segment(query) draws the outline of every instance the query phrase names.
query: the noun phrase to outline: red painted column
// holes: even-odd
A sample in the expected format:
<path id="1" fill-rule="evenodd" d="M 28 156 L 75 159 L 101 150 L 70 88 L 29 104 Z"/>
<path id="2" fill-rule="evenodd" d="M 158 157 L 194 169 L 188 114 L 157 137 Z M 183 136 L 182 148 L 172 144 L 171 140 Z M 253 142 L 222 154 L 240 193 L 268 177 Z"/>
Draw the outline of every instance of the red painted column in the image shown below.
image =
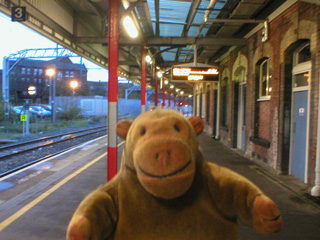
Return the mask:
<path id="1" fill-rule="evenodd" d="M 146 64 L 146 56 L 147 48 L 146 50 L 144 46 L 141 49 L 141 58 L 142 56 L 141 63 L 141 113 L 144 113 L 146 110 L 146 71 L 147 73 Z"/>
<path id="2" fill-rule="evenodd" d="M 155 103 L 155 106 L 158 106 L 158 78 L 156 75 L 155 82 L 155 101 L 154 99 Z"/>
<path id="3" fill-rule="evenodd" d="M 187 101 L 187 107 L 188 105 L 187 110 L 187 117 L 189 114 L 189 106 L 190 98 L 188 96 Z"/>
<path id="4" fill-rule="evenodd" d="M 170 87 L 168 87 L 168 107 L 170 110 L 171 102 L 170 89 Z"/>
<path id="5" fill-rule="evenodd" d="M 162 78 L 163 83 L 162 81 L 162 99 L 163 101 L 162 106 L 164 109 L 165 105 L 165 85 L 163 80 Z"/>
<path id="6" fill-rule="evenodd" d="M 185 97 L 183 97 L 183 114 L 186 115 L 186 111 L 185 107 L 186 103 L 185 105 L 186 101 L 185 103 Z"/>
<path id="7" fill-rule="evenodd" d="M 108 167 L 108 181 L 112 179 L 116 175 L 117 171 L 117 140 L 116 129 L 117 119 L 118 111 L 117 113 L 118 97 L 118 58 L 119 36 L 119 12 L 120 0 L 113 0 L 109 2 L 109 17 L 108 40 L 109 44 L 108 45 L 109 54 L 108 63 L 109 70 L 108 93 Z"/>

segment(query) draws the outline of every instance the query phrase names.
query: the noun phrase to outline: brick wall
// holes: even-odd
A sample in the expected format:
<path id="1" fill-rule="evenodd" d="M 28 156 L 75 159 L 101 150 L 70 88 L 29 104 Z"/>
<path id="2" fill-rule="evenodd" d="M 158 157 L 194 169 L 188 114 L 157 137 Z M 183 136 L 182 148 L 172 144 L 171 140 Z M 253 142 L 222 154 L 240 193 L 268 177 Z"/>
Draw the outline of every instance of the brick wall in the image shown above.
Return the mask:
<path id="1" fill-rule="evenodd" d="M 285 113 L 285 104 L 292 104 L 284 101 L 286 88 L 291 88 L 287 81 L 291 71 L 285 68 L 285 51 L 299 40 L 309 39 L 311 44 L 312 60 L 312 76 L 310 90 L 310 119 L 308 159 L 308 183 L 314 183 L 317 142 L 318 112 L 319 94 L 320 62 L 320 6 L 304 2 L 299 1 L 269 23 L 269 40 L 263 44 L 261 41 L 261 31 L 259 31 L 247 40 L 247 46 L 242 49 L 237 49 L 228 56 L 229 60 L 223 63 L 223 68 L 228 68 L 232 74 L 232 68 L 239 51 L 247 56 L 248 62 L 247 104 L 246 108 L 247 112 L 246 121 L 246 154 L 275 168 L 282 170 L 289 167 L 289 159 L 283 159 L 283 149 L 289 147 L 282 144 L 291 144 L 283 140 L 283 135 L 286 128 L 288 132 L 288 122 L 284 121 Z M 256 64 L 262 57 L 268 57 L 270 60 L 270 71 L 272 78 L 272 86 L 271 99 L 268 101 L 262 101 L 257 103 L 257 95 L 256 91 L 257 87 Z M 233 131 L 233 118 L 234 90 L 232 82 L 232 76 L 230 76 L 229 87 L 229 101 L 228 130 L 224 129 L 220 129 L 220 140 L 226 145 L 232 147 Z M 249 140 L 249 137 L 254 136 L 254 124 L 259 123 L 259 138 L 267 139 L 270 143 L 270 147 L 264 147 Z M 254 111 L 258 111 L 259 118 L 257 122 L 254 118 L 257 113 Z"/>

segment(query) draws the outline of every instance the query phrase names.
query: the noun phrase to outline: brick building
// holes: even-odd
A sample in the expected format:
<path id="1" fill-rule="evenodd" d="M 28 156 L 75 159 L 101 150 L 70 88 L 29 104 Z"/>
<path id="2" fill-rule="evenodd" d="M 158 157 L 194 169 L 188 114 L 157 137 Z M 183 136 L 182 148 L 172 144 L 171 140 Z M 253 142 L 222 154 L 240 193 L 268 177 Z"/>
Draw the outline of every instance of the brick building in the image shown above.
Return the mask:
<path id="1" fill-rule="evenodd" d="M 320 47 L 320 4 L 314 4 L 315 1 L 288 1 L 267 17 L 268 21 L 268 40 L 263 41 L 264 34 L 262 23 L 246 35 L 246 46 L 241 48 L 234 48 L 220 58 L 220 83 L 198 83 L 195 88 L 195 114 L 202 117 L 206 123 L 205 131 L 221 141 L 225 145 L 231 148 L 237 148 L 248 157 L 265 166 L 273 169 L 280 173 L 293 175 L 311 186 L 315 185 L 316 165 L 317 151 L 320 147 L 319 140 L 319 109 Z"/>
<path id="2" fill-rule="evenodd" d="M 15 67 L 10 73 L 10 100 L 17 102 L 17 92 L 23 90 L 27 88 L 27 86 L 33 85 L 37 87 L 37 91 L 41 94 L 41 98 L 48 98 L 49 93 L 47 86 L 50 85 L 50 77 L 46 75 L 46 70 L 51 68 L 55 69 L 55 74 L 53 78 L 56 82 L 56 95 L 59 96 L 59 95 L 64 96 L 72 95 L 72 90 L 70 86 L 70 81 L 75 80 L 79 81 L 79 86 L 77 91 L 80 95 L 84 94 L 87 83 L 87 69 L 84 64 L 77 64 L 73 63 L 68 57 L 61 57 L 51 60 L 47 61 L 26 59 L 19 59 L 19 63 Z M 16 62 L 14 61 L 10 61 L 10 67 Z"/>

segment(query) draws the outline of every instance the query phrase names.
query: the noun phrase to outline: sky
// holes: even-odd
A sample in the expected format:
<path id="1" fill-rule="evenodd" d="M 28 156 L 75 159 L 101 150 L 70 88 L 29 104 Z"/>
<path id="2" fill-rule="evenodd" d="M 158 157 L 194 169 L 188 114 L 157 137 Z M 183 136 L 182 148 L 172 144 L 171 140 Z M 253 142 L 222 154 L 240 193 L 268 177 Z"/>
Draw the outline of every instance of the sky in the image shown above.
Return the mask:
<path id="1" fill-rule="evenodd" d="M 0 13 L 0 29 L 1 35 L 0 42 L 1 40 L 0 49 L 0 69 L 3 69 L 3 57 L 7 56 L 11 54 L 25 49 L 48 48 L 56 48 L 57 44 L 47 38 L 42 36 L 36 32 L 25 26 L 17 22 L 11 22 L 11 18 L 8 17 Z M 108 71 L 97 65 L 83 58 L 82 61 L 86 66 L 88 70 L 88 81 L 107 81 L 108 77 Z M 72 62 L 79 63 L 80 61 L 80 57 L 78 58 L 71 58 Z"/>

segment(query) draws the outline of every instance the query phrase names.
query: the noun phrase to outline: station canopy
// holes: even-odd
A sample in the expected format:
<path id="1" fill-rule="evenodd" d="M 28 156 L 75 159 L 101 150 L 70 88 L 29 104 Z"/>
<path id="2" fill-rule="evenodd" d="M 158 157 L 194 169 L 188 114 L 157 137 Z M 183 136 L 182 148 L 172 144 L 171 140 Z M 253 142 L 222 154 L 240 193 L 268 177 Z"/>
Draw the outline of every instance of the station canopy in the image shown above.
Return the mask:
<path id="1" fill-rule="evenodd" d="M 173 85 L 188 94 L 193 94 L 193 84 L 188 82 L 171 82 L 172 66 L 182 64 L 194 62 L 217 66 L 222 56 L 232 49 L 245 45 L 247 34 L 259 25 L 264 26 L 269 15 L 286 0 L 142 0 L 120 0 L 120 15 L 121 21 L 128 15 L 132 18 L 138 31 L 138 36 L 134 39 L 130 38 L 121 22 L 119 28 L 120 37 L 119 62 L 119 75 L 135 82 L 140 82 L 141 74 L 141 46 L 145 45 L 154 63 L 148 65 L 147 86 L 154 86 L 155 67 L 159 67 L 164 74 L 163 76 Z M 68 49 L 103 67 L 108 68 L 108 0 L 67 0 L 45 1 L 21 0 L 0 1 L 0 11 L 10 17 L 12 7 L 21 6 L 26 7 L 26 20 L 21 23 L 24 24 Z"/>

